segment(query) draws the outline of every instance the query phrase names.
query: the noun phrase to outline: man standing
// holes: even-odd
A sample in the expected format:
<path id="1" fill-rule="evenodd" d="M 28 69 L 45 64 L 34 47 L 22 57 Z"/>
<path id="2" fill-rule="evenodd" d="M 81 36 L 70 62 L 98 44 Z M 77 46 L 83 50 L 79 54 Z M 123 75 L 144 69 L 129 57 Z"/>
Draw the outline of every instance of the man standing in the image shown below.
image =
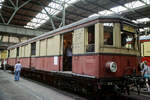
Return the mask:
<path id="1" fill-rule="evenodd" d="M 150 68 L 147 63 L 147 61 L 144 61 L 144 67 L 142 71 L 142 75 L 144 76 L 146 83 L 147 91 L 150 92 L 149 79 L 150 81 Z"/>
<path id="2" fill-rule="evenodd" d="M 21 66 L 20 61 L 18 61 L 14 68 L 15 77 L 15 81 L 19 81 L 20 74 L 22 65 Z"/>

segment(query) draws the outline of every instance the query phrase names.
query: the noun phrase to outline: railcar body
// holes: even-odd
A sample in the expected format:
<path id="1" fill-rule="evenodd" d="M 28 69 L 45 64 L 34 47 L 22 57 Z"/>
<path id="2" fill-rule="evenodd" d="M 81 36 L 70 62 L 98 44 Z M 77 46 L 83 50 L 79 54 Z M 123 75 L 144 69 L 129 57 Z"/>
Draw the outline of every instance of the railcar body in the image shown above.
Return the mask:
<path id="1" fill-rule="evenodd" d="M 127 87 L 130 82 L 126 82 L 126 78 L 132 76 L 139 76 L 140 72 L 138 67 L 140 63 L 138 57 L 139 59 L 140 54 L 138 46 L 138 39 L 137 26 L 131 21 L 121 17 L 102 16 L 96 17 L 87 18 L 69 25 L 63 27 L 39 36 L 22 43 L 12 46 L 8 48 L 8 65 L 13 66 L 19 59 L 24 69 L 30 69 L 36 71 L 45 71 L 45 73 L 49 72 L 54 73 L 66 73 L 65 75 L 79 76 L 83 78 L 87 77 L 96 80 L 94 84 L 98 89 L 105 85 L 108 86 L 108 85 L 121 87 L 123 88 L 125 83 Z M 72 48 L 72 59 L 67 57 L 67 48 L 70 44 Z M 128 39 L 131 40 L 131 45 L 127 44 Z"/>
<path id="2" fill-rule="evenodd" d="M 144 62 L 142 61 L 147 61 L 147 62 L 150 67 L 150 39 L 149 38 L 147 39 L 142 39 L 140 40 L 141 46 L 141 61 Z"/>

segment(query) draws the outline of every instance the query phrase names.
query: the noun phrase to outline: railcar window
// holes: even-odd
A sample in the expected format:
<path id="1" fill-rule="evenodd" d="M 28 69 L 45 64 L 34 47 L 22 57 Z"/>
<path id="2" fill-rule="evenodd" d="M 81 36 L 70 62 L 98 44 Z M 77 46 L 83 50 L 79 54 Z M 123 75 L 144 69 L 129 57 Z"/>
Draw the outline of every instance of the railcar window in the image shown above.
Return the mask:
<path id="1" fill-rule="evenodd" d="M 132 34 L 122 32 L 121 35 L 121 46 L 125 48 L 133 49 L 134 48 L 135 40 L 134 35 Z"/>
<path id="2" fill-rule="evenodd" d="M 104 45 L 113 45 L 113 30 L 114 24 L 112 23 L 105 23 L 103 24 L 104 26 Z"/>
<path id="3" fill-rule="evenodd" d="M 31 55 L 36 55 L 36 42 L 32 43 L 31 44 Z"/>
<path id="4" fill-rule="evenodd" d="M 88 42 L 86 46 L 86 52 L 94 52 L 95 50 L 95 29 L 94 25 L 87 27 L 87 36 L 88 40 L 87 38 Z"/>
<path id="5" fill-rule="evenodd" d="M 19 47 L 17 47 L 17 56 L 19 56 Z"/>

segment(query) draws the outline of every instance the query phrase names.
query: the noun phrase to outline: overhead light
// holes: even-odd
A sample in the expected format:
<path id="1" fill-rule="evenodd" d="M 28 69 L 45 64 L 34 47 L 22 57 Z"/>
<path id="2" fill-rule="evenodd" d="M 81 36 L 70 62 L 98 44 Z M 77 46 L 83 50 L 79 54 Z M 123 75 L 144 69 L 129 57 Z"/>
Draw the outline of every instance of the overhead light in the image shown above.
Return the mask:
<path id="1" fill-rule="evenodd" d="M 117 13 L 127 10 L 128 9 L 122 6 L 116 6 L 118 7 L 114 7 L 109 10 L 111 10 Z"/>
<path id="2" fill-rule="evenodd" d="M 141 0 L 144 2 L 148 4 L 150 4 L 150 0 Z"/>
<path id="3" fill-rule="evenodd" d="M 135 20 L 140 23 L 145 22 L 146 22 L 150 21 L 150 18 L 147 17 L 143 18 L 142 18 Z"/>
<path id="4" fill-rule="evenodd" d="M 132 1 L 134 2 L 126 3 L 125 5 L 126 7 L 131 9 L 139 7 L 146 5 L 140 1 Z"/>
<path id="5" fill-rule="evenodd" d="M 2 8 L 2 4 L 4 1 L 5 0 L 0 0 L 1 5 L 0 3 L 0 10 Z"/>

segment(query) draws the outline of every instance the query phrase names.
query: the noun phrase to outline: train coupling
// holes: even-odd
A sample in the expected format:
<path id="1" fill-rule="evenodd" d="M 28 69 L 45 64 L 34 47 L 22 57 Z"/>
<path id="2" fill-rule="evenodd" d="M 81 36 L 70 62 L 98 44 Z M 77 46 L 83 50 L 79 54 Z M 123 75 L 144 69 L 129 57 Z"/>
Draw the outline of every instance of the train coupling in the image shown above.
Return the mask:
<path id="1" fill-rule="evenodd" d="M 130 89 L 137 91 L 139 95 L 140 93 L 141 88 L 145 87 L 144 86 L 144 82 L 145 84 L 144 78 L 141 76 L 124 76 L 124 80 L 125 86 L 127 90 L 127 91 L 129 95 L 129 90 L 132 90 Z"/>

